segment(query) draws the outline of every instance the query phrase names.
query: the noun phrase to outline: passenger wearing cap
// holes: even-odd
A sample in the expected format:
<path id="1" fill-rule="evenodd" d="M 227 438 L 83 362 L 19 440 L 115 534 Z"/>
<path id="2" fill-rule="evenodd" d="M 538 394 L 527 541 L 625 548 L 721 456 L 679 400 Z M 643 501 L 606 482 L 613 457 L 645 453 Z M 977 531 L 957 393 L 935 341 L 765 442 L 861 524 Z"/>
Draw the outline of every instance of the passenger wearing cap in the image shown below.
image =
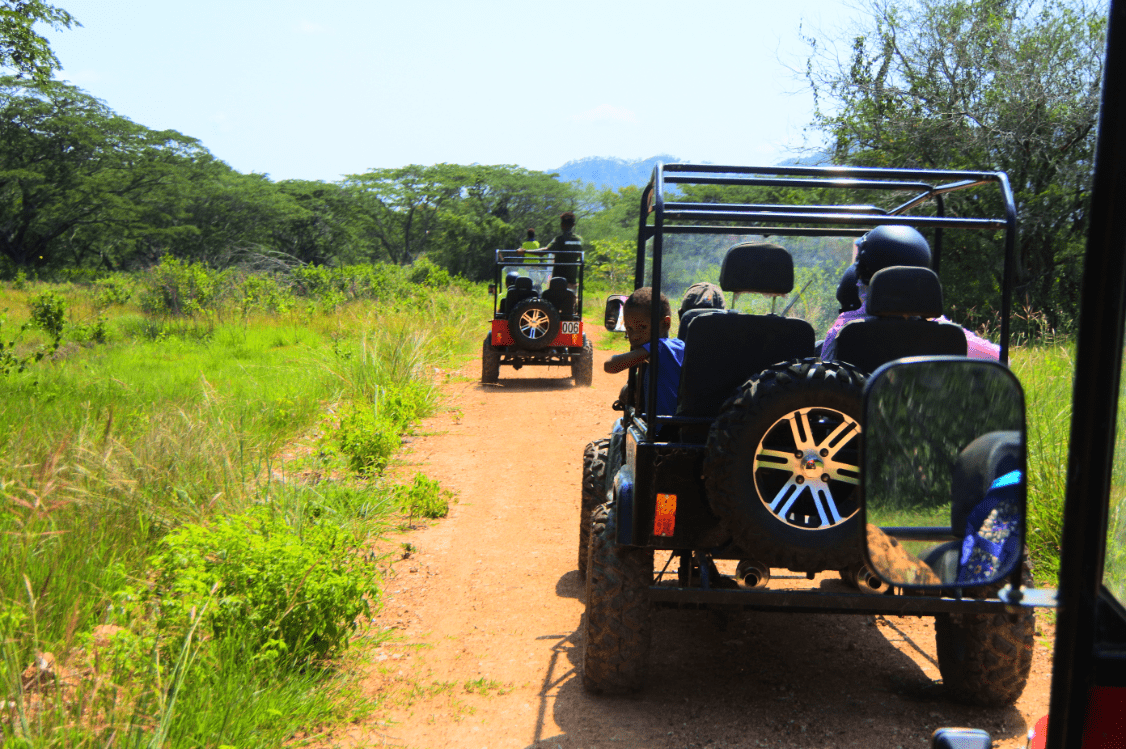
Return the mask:
<path id="1" fill-rule="evenodd" d="M 859 307 L 851 310 L 844 309 L 845 302 L 849 297 L 846 286 L 847 270 L 838 289 L 837 298 L 842 304 L 842 311 L 826 333 L 820 359 L 827 360 L 834 358 L 836 351 L 835 343 L 837 336 L 844 325 L 854 320 L 869 318 L 866 308 L 869 281 L 877 271 L 894 266 L 931 267 L 931 250 L 926 240 L 915 228 L 907 226 L 882 225 L 873 229 L 856 241 L 856 284 Z M 967 341 L 968 356 L 972 358 L 998 360 L 1000 352 L 999 346 L 963 328 Z M 943 316 L 935 319 L 941 322 L 951 322 Z"/>

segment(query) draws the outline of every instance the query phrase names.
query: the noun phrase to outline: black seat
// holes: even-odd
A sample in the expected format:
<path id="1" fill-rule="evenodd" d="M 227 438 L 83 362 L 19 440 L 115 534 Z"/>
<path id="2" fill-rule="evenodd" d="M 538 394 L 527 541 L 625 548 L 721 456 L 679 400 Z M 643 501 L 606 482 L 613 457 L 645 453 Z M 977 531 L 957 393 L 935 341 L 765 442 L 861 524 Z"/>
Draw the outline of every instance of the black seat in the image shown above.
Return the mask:
<path id="1" fill-rule="evenodd" d="M 533 287 L 533 283 L 531 277 L 521 277 L 516 279 L 515 285 L 507 291 L 506 302 L 505 307 L 507 311 L 513 310 L 518 303 L 526 299 L 538 296 Z"/>
<path id="2" fill-rule="evenodd" d="M 967 356 L 967 343 L 964 330 L 954 323 L 929 320 L 942 315 L 942 288 L 937 276 L 930 268 L 895 266 L 879 270 L 870 281 L 866 309 L 871 318 L 850 322 L 841 329 L 837 337 L 835 359 L 852 365 L 870 373 L 885 363 L 909 356 L 944 355 Z"/>
<path id="3" fill-rule="evenodd" d="M 678 400 L 677 416 L 716 417 L 725 402 L 749 378 L 775 363 L 814 356 L 814 329 L 804 320 L 773 315 L 752 315 L 725 310 L 695 310 L 685 312 L 678 335 L 686 342 Z M 793 261 L 784 248 L 772 243 L 747 243 L 734 246 L 727 253 L 720 274 L 720 286 L 724 291 L 785 295 L 793 290 Z M 707 437 L 708 425 L 690 425 L 681 428 L 681 438 L 687 441 L 703 442 Z"/>
<path id="4" fill-rule="evenodd" d="M 575 302 L 575 292 L 568 288 L 567 278 L 557 276 L 550 279 L 548 290 L 542 293 L 542 297 L 556 308 L 559 313 L 561 319 L 569 319 L 574 316 Z"/>

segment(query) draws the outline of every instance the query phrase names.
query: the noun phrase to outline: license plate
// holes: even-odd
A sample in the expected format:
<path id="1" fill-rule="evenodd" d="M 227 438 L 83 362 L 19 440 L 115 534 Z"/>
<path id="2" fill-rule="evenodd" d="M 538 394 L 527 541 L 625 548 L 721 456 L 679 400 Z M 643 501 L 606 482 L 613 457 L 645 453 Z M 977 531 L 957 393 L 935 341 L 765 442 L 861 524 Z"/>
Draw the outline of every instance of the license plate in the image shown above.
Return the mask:
<path id="1" fill-rule="evenodd" d="M 580 332 L 580 322 L 576 321 L 566 321 L 561 323 L 561 334 L 566 335 L 578 335 Z"/>

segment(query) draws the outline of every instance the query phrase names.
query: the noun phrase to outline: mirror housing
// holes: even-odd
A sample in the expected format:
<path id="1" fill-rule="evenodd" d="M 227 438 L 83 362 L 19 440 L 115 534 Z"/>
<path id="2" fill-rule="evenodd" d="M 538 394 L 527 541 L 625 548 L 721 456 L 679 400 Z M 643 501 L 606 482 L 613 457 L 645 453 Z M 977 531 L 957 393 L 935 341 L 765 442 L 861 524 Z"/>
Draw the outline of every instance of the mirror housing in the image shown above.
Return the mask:
<path id="1" fill-rule="evenodd" d="M 606 298 L 604 317 L 604 324 L 607 331 L 614 332 L 624 332 L 624 326 L 623 313 L 625 301 L 628 299 L 628 295 L 612 295 Z"/>
<path id="2" fill-rule="evenodd" d="M 489 284 L 487 288 L 488 293 L 491 294 L 495 294 L 497 289 L 497 288 L 496 284 Z"/>
<path id="3" fill-rule="evenodd" d="M 1008 368 L 996 362 L 958 357 L 916 357 L 896 361 L 878 368 L 865 387 L 862 444 L 862 504 L 866 528 L 866 554 L 869 566 L 882 579 L 895 586 L 939 590 L 978 588 L 1002 582 L 1018 568 L 1023 557 L 1026 509 L 1025 424 L 1024 397 L 1020 384 Z"/>

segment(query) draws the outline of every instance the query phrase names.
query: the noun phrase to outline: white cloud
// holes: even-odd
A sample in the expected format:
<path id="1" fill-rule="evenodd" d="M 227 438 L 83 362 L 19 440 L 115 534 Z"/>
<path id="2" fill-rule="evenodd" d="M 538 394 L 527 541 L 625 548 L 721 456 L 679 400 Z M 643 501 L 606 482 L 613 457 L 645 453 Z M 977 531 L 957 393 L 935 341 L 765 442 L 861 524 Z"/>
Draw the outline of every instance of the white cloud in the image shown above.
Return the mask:
<path id="1" fill-rule="evenodd" d="M 607 104 L 602 104 L 592 109 L 577 113 L 571 116 L 571 120 L 578 123 L 590 124 L 615 123 L 636 124 L 638 119 L 635 113 L 628 109 Z"/>

